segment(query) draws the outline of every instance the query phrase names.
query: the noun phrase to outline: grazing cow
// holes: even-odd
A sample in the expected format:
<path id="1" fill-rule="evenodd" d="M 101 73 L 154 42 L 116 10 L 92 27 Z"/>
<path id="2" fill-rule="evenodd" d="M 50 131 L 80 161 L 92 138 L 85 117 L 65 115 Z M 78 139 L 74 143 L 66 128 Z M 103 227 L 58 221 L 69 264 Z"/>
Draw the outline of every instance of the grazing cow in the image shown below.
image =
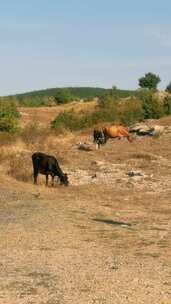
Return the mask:
<path id="1" fill-rule="evenodd" d="M 67 174 L 63 173 L 60 167 L 59 166 L 58 162 L 54 156 L 47 155 L 43 153 L 39 152 L 37 152 L 32 155 L 32 156 L 34 180 L 34 184 L 37 184 L 37 178 L 39 173 L 46 175 L 46 186 L 48 186 L 48 175 L 51 175 L 52 179 L 52 186 L 54 186 L 54 177 L 57 176 L 58 176 L 60 180 L 60 184 L 62 185 L 68 186 L 69 183 Z"/>
<path id="2" fill-rule="evenodd" d="M 128 129 L 124 127 L 119 125 L 120 126 L 115 125 L 112 125 L 105 127 L 101 130 L 94 130 L 94 142 L 98 145 L 98 149 L 99 148 L 101 144 L 105 144 L 109 138 L 116 138 L 121 139 L 122 137 L 126 137 L 129 142 L 131 142 L 133 141 L 133 137 L 129 135 L 129 133 Z"/>

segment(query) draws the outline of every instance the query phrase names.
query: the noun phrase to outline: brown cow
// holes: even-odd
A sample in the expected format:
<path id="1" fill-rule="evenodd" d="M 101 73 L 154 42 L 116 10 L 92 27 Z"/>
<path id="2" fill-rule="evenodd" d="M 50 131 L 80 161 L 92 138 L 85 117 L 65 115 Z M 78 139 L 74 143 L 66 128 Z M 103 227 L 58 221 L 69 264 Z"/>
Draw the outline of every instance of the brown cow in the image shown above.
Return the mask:
<path id="1" fill-rule="evenodd" d="M 101 144 L 105 144 L 106 143 L 108 139 L 112 138 L 116 138 L 120 139 L 124 137 L 126 137 L 129 142 L 131 142 L 133 141 L 133 137 L 132 136 L 131 137 L 127 128 L 120 125 L 111 125 L 106 127 L 105 127 L 101 130 L 94 130 L 94 142 L 98 145 L 98 149 L 99 148 Z"/>

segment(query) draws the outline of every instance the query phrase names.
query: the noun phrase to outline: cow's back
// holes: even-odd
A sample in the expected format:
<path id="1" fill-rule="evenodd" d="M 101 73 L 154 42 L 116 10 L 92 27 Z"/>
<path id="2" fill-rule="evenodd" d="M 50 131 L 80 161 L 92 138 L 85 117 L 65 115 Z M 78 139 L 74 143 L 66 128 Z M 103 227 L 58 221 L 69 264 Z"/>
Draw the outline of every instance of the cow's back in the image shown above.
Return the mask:
<path id="1" fill-rule="evenodd" d="M 127 128 L 123 127 L 124 126 L 110 125 L 112 126 L 105 127 L 103 130 L 104 134 L 109 137 L 112 138 L 114 138 L 120 136 L 128 136 L 129 134 Z"/>
<path id="2" fill-rule="evenodd" d="M 41 173 L 46 173 L 47 171 L 51 171 L 55 170 L 57 161 L 54 156 L 47 155 L 41 152 L 37 152 L 32 155 L 33 167 Z"/>

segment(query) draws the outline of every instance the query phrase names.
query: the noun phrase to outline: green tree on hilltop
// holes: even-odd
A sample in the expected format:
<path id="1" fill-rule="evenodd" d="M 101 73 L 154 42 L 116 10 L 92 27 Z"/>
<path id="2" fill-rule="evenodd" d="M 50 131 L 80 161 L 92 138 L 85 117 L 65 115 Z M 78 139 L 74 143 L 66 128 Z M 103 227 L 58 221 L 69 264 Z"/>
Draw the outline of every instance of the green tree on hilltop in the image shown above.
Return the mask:
<path id="1" fill-rule="evenodd" d="M 139 86 L 142 88 L 147 89 L 156 90 L 159 82 L 161 81 L 159 76 L 149 72 L 150 73 L 146 73 L 145 76 L 141 77 L 139 80 Z"/>

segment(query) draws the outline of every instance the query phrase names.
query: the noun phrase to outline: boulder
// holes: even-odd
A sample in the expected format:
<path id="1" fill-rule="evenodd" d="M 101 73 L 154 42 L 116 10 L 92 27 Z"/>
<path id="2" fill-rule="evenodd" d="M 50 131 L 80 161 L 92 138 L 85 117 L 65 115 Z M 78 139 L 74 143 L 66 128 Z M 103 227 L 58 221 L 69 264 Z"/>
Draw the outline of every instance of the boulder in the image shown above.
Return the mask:
<path id="1" fill-rule="evenodd" d="M 154 125 L 149 125 L 151 126 L 144 124 L 139 124 L 141 123 L 137 124 L 136 124 L 130 127 L 129 130 L 130 133 L 135 133 L 136 135 L 143 136 L 147 135 L 148 136 L 152 136 L 159 135 L 163 134 L 163 133 L 165 129 L 165 127 L 164 126 Z"/>
<path id="2" fill-rule="evenodd" d="M 78 149 L 80 150 L 87 151 L 92 151 L 92 148 L 90 147 L 91 146 L 86 143 L 81 143 L 81 141 L 78 145 Z"/>

